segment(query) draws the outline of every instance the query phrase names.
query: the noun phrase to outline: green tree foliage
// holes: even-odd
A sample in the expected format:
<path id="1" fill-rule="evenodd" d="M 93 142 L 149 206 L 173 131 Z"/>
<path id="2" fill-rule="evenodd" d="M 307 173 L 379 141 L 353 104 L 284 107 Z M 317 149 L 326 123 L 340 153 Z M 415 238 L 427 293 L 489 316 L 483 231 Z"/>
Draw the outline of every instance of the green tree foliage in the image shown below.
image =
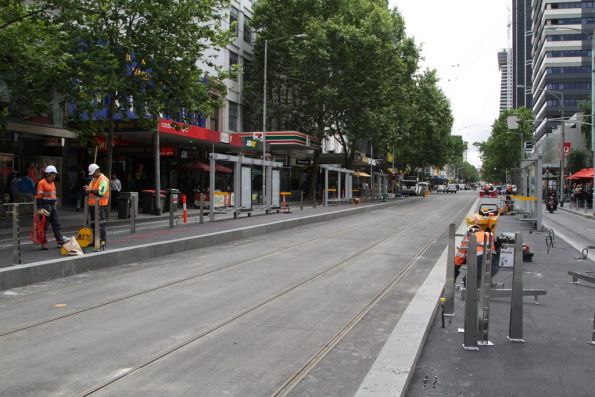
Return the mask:
<path id="1" fill-rule="evenodd" d="M 591 117 L 591 101 L 580 102 L 579 108 L 583 114 L 583 116 L 585 123 L 581 125 L 581 132 L 582 132 L 586 142 L 587 148 L 591 148 L 591 122 L 592 124 Z"/>
<path id="2" fill-rule="evenodd" d="M 0 0 L 0 70 L 0 89 L 3 93 L 3 107 L 0 111 L 0 131 L 4 131 L 6 120 L 11 119 L 24 120 L 42 115 L 52 116 L 51 109 L 52 103 L 57 104 L 57 94 L 60 90 L 61 78 L 70 56 L 61 46 L 64 35 L 61 31 L 61 26 L 47 22 L 46 18 L 53 9 L 44 4 L 14 0 Z"/>
<path id="3" fill-rule="evenodd" d="M 588 159 L 589 159 L 588 155 L 585 151 L 581 150 L 573 150 L 568 154 L 567 161 L 567 169 L 569 174 L 572 174 L 584 168 L 588 168 Z"/>
<path id="4" fill-rule="evenodd" d="M 457 165 L 458 173 L 458 177 L 466 183 L 478 182 L 480 178 L 479 173 L 475 167 L 471 164 L 465 161 L 464 161 Z"/>
<path id="5" fill-rule="evenodd" d="M 408 166 L 414 168 L 429 166 L 443 167 L 460 149 L 451 136 L 451 132 L 453 121 L 452 113 L 449 101 L 437 85 L 438 79 L 434 70 L 428 70 L 415 78 L 415 85 L 410 97 L 409 107 L 405 126 L 397 136 L 397 158 L 402 162 L 402 166 Z"/>
<path id="6" fill-rule="evenodd" d="M 47 3 L 59 5 L 61 12 L 53 18 L 52 22 L 62 27 L 72 54 L 65 76 L 68 85 L 64 91 L 66 101 L 76 107 L 75 117 L 79 117 L 107 107 L 107 118 L 94 126 L 107 132 L 108 145 L 106 174 L 111 174 L 111 162 L 113 143 L 114 119 L 116 113 L 130 111 L 142 117 L 153 130 L 156 126 L 155 118 L 162 114 L 191 118 L 193 113 L 210 111 L 213 105 L 224 95 L 223 72 L 218 71 L 212 76 L 208 76 L 203 69 L 209 63 L 204 51 L 211 46 L 221 47 L 229 42 L 230 32 L 222 27 L 223 10 L 227 0 L 186 0 L 164 1 L 112 0 L 54 0 Z M 90 128 L 88 120 L 78 120 L 80 130 L 88 132 Z M 102 103 L 105 97 L 109 103 Z"/>
<path id="7" fill-rule="evenodd" d="M 531 110 L 524 108 L 505 110 L 493 123 L 490 137 L 484 142 L 474 143 L 479 149 L 483 164 L 482 167 L 482 175 L 484 179 L 496 183 L 505 181 L 507 172 L 520 167 L 521 145 L 521 139 L 526 141 L 531 139 L 533 131 L 533 116 Z M 507 119 L 508 116 L 517 116 L 519 121 L 519 129 L 508 130 Z"/>

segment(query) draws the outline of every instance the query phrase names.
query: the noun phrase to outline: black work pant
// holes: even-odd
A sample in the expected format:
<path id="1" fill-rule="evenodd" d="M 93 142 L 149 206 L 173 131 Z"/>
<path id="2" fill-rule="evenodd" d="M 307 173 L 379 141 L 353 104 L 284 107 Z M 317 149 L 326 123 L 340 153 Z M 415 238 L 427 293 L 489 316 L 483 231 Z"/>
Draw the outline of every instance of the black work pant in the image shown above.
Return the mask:
<path id="1" fill-rule="evenodd" d="M 45 241 L 47 244 L 47 233 L 48 223 L 51 224 L 52 230 L 55 238 L 57 242 L 61 242 L 64 238 L 61 231 L 61 226 L 59 222 L 57 210 L 55 204 L 41 203 L 37 205 L 39 209 L 44 209 L 49 212 L 50 216 L 49 214 L 45 227 L 44 231 Z"/>
<path id="2" fill-rule="evenodd" d="M 107 234 L 106 227 L 105 212 L 106 206 L 99 206 L 99 221 L 100 237 L 100 241 L 106 241 L 106 236 Z M 95 206 L 89 206 L 89 211 L 91 219 L 91 225 L 93 233 L 95 233 Z M 93 236 L 93 240 L 96 238 Z"/>

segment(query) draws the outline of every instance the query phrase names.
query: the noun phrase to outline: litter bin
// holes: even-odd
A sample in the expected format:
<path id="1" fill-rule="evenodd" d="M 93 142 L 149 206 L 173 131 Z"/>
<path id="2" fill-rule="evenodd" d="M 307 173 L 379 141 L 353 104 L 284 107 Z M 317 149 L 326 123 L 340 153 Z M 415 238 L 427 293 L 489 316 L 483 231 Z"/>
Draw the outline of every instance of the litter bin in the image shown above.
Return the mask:
<path id="1" fill-rule="evenodd" d="M 130 218 L 132 205 L 131 200 L 138 200 L 138 192 L 120 192 L 117 201 L 118 219 L 126 219 Z M 137 204 L 135 216 L 138 216 L 138 206 Z"/>
<path id="2" fill-rule="evenodd" d="M 180 190 L 178 189 L 173 188 L 171 189 L 167 189 L 165 192 L 165 204 L 163 208 L 164 208 L 164 212 L 168 212 L 170 211 L 170 207 L 171 195 L 173 194 L 177 194 L 179 199 L 180 195 Z M 163 192 L 162 190 L 162 196 L 163 194 L 164 190 Z"/>
<path id="3" fill-rule="evenodd" d="M 117 199 L 118 220 L 119 219 L 128 219 L 130 216 L 130 196 L 120 195 Z"/>
<path id="4" fill-rule="evenodd" d="M 154 200 L 155 190 L 143 190 L 141 193 L 141 208 L 143 213 L 152 213 L 154 208 Z"/>
<path id="5" fill-rule="evenodd" d="M 153 214 L 155 211 L 155 204 L 154 206 L 155 198 L 155 190 L 146 189 L 142 191 L 141 198 L 141 205 L 143 213 Z M 165 196 L 162 190 L 162 194 L 160 195 L 161 201 L 161 207 L 163 210 L 165 202 Z"/>

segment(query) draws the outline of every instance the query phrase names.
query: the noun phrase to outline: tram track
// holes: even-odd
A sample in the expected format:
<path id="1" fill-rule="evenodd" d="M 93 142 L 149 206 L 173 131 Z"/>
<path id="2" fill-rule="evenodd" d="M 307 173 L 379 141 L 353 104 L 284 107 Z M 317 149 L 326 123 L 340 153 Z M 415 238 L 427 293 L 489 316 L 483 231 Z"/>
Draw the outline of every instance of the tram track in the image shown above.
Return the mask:
<path id="1" fill-rule="evenodd" d="M 305 279 L 286 288 L 282 291 L 248 308 L 243 310 L 205 330 L 186 339 L 158 353 L 144 361 L 110 378 L 75 395 L 77 397 L 83 397 L 90 396 L 105 389 L 111 385 L 126 378 L 188 346 L 234 323 L 252 313 L 286 296 L 292 292 L 317 280 L 339 268 L 355 258 L 368 253 L 376 247 L 386 242 L 410 231 L 418 225 L 414 222 L 396 233 L 366 246 L 351 255 Z M 470 201 L 435 234 L 393 278 L 343 327 L 308 360 L 284 382 L 280 388 L 276 390 L 273 396 L 286 396 L 308 373 L 312 369 L 325 357 L 382 298 L 403 279 L 416 263 L 440 237 L 446 230 L 449 224 L 459 218 L 463 211 L 467 211 L 474 201 Z M 336 235 L 361 228 L 369 225 L 375 221 L 346 230 L 331 234 Z M 301 242 L 295 246 L 306 244 L 308 242 Z M 321 237 L 311 240 L 320 240 Z"/>
<path id="2" fill-rule="evenodd" d="M 122 302 L 161 290 L 188 282 L 239 266 L 251 263 L 258 260 L 298 247 L 323 240 L 331 238 L 376 224 L 376 219 L 369 222 L 352 227 L 332 232 L 271 251 L 245 259 L 240 260 L 211 270 L 202 272 L 167 282 L 151 288 L 146 289 L 120 297 L 103 302 L 69 313 L 49 319 L 31 324 L 12 330 L 0 333 L 0 338 L 12 335 L 61 320 L 66 319 L 114 304 Z M 11 302 L 13 304 L 20 300 L 16 299 Z M 65 286 L 60 289 L 69 288 Z M 54 292 L 58 290 L 54 288 Z"/>

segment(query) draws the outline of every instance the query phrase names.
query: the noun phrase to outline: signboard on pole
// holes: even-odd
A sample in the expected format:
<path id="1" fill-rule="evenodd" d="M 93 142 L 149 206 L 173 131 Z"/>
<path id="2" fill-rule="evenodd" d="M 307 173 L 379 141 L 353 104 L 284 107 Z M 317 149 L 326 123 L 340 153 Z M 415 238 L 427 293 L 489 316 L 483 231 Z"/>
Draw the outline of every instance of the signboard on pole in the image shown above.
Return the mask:
<path id="1" fill-rule="evenodd" d="M 571 142 L 564 142 L 564 155 L 566 158 L 569 154 L 571 150 L 572 144 L 571 146 Z"/>

